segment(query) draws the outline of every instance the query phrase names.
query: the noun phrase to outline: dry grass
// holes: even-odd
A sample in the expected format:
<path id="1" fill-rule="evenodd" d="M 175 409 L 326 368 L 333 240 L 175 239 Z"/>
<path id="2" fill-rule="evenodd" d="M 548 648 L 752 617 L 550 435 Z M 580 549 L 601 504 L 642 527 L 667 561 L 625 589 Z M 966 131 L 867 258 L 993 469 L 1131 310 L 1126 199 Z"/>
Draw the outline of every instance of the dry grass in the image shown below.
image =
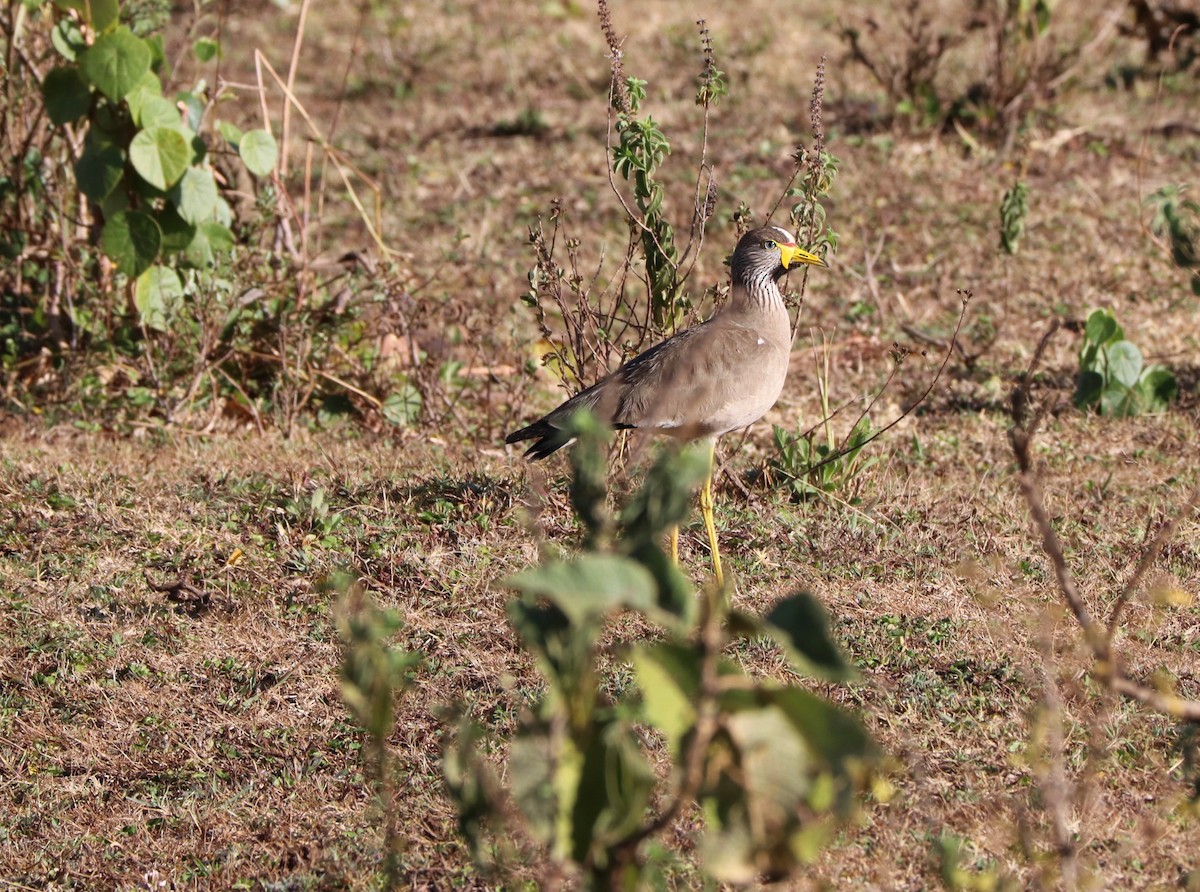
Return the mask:
<path id="1" fill-rule="evenodd" d="M 717 283 L 738 200 L 762 211 L 774 202 L 806 123 L 808 80 L 822 49 L 833 53 L 825 122 L 842 168 L 829 218 L 843 238 L 833 269 L 810 277 L 805 320 L 833 342 L 832 403 L 858 398 L 888 374 L 887 348 L 909 328 L 944 337 L 958 315 L 957 287 L 975 291 L 969 323 L 991 318 L 1000 334 L 971 371 L 959 365 L 923 408 L 878 445 L 881 460 L 858 480 L 860 503 L 790 503 L 751 474 L 769 458 L 768 426 L 761 424 L 726 466 L 750 491 L 722 480 L 717 517 L 742 605 L 759 609 L 796 586 L 819 594 L 865 681 L 825 693 L 858 707 L 896 761 L 897 798 L 872 807 L 819 860 L 802 887 L 920 889 L 938 884 L 934 842 L 944 832 L 967 838 L 970 864 L 1001 866 L 1028 885 L 1053 864 L 1037 718 L 1044 690 L 1038 635 L 1053 627 L 1053 669 L 1063 701 L 1066 769 L 1079 786 L 1069 808 L 1083 863 L 1108 888 L 1162 888 L 1197 882 L 1198 820 L 1178 807 L 1187 790 L 1172 722 L 1097 691 L 1019 496 L 1005 434 L 1007 393 L 1049 318 L 1079 321 L 1092 306 L 1109 305 L 1148 355 L 1177 369 L 1185 395 L 1168 417 L 1113 421 L 1060 412 L 1038 440 L 1049 509 L 1090 605 L 1108 605 L 1131 571 L 1148 524 L 1182 500 L 1196 480 L 1197 307 L 1183 279 L 1141 229 L 1140 197 L 1163 183 L 1195 178 L 1196 140 L 1142 132 L 1187 117 L 1198 99 L 1194 82 L 1178 83 L 1154 106 L 1152 81 L 1123 94 L 1103 87 L 1104 70 L 1137 50 L 1122 46 L 1090 67 L 1028 139 L 1029 226 L 1018 257 L 1000 258 L 995 245 L 999 198 L 1017 173 L 1009 160 L 973 152 L 957 137 L 855 132 L 847 107 L 872 89 L 861 73 L 840 66 L 830 21 L 753 0 L 708 16 L 733 93 L 713 119 L 720 202 L 697 282 Z M 205 440 L 164 433 L 124 440 L 11 420 L 0 442 L 0 802 L 0 874 L 19 888 L 346 888 L 378 883 L 380 830 L 336 680 L 339 656 L 322 575 L 344 565 L 407 618 L 402 645 L 428 658 L 400 709 L 392 745 L 404 772 L 395 797 L 413 887 L 488 886 L 472 869 L 438 779 L 444 706 L 456 702 L 497 730 L 508 728 L 537 683 L 505 620 L 500 578 L 537 560 L 538 544 L 521 522 L 532 474 L 487 435 L 557 398 L 549 379 L 530 378 L 527 400 L 469 395 L 454 426 L 387 439 L 343 428 L 286 441 L 243 433 Z M 622 239 L 603 169 L 605 58 L 590 8 L 480 2 L 399 19 L 391 9 L 366 30 L 339 141 L 386 186 L 389 233 L 431 282 L 417 299 L 447 302 L 496 364 L 521 365 L 534 329 L 518 300 L 530 262 L 524 228 L 559 195 L 594 262 Z M 637 16 L 617 5 L 617 27 L 628 33 L 626 69 L 651 81 L 652 108 L 684 161 L 696 149 L 690 79 L 699 68 L 692 22 L 673 4 L 653 3 Z M 1160 609 L 1140 596 L 1127 610 L 1122 644 L 1131 676 L 1167 669 L 1182 693 L 1200 697 L 1200 612 Z M 317 114 L 331 111 L 355 22 L 321 14 L 310 32 L 298 92 Z M 255 45 L 285 47 L 294 22 L 269 12 L 234 16 L 225 51 L 233 66 Z M 800 348 L 785 395 L 769 419 L 793 427 L 818 420 L 811 355 Z M 1157 568 L 1185 591 L 1200 592 L 1200 529 L 1189 519 Z M 1077 344 L 1066 334 L 1052 344 L 1040 393 L 1071 387 Z M 551 538 L 572 541 L 559 464 L 550 464 L 544 524 Z M 937 360 L 913 355 L 882 403 L 897 406 L 922 389 Z M 205 604 L 174 603 L 147 585 L 184 578 L 210 596 Z M 737 655 L 764 674 L 787 671 L 774 650 L 747 645 Z M 545 119 L 541 135 L 498 135 L 529 108 Z M 684 539 L 687 566 L 705 567 L 702 531 Z M 332 252 L 367 240 L 348 222 Z M 675 181 L 687 195 L 689 171 L 680 164 Z"/>

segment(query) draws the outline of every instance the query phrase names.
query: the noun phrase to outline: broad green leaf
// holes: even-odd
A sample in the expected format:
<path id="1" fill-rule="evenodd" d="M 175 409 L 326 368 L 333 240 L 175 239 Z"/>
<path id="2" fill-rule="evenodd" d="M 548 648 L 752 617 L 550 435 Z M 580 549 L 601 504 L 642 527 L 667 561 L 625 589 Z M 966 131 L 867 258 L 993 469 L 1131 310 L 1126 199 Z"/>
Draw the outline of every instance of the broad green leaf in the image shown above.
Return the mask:
<path id="1" fill-rule="evenodd" d="M 629 556 L 647 569 L 653 577 L 656 588 L 656 610 L 647 614 L 650 619 L 680 634 L 686 634 L 694 625 L 697 603 L 696 593 L 689 579 L 675 562 L 669 559 L 657 542 L 652 539 L 645 539 L 634 547 Z"/>
<path id="2" fill-rule="evenodd" d="M 86 5 L 92 26 L 98 33 L 106 31 L 119 23 L 119 0 L 87 0 Z"/>
<path id="3" fill-rule="evenodd" d="M 166 61 L 164 38 L 161 32 L 149 34 L 144 38 L 145 42 L 151 53 L 151 69 L 156 73 L 160 73 Z"/>
<path id="4" fill-rule="evenodd" d="M 186 248 L 185 257 L 188 263 L 197 268 L 208 266 L 214 263 L 216 254 L 231 251 L 234 245 L 234 236 L 225 226 L 216 222 L 205 222 L 195 227 L 193 238 Z"/>
<path id="5" fill-rule="evenodd" d="M 642 694 L 641 714 L 643 720 L 663 733 L 676 758 L 681 753 L 684 737 L 694 726 L 696 718 L 695 702 L 699 692 L 699 657 L 694 649 L 680 644 L 664 642 L 638 645 L 633 651 L 631 657 L 637 682 Z"/>
<path id="6" fill-rule="evenodd" d="M 150 95 L 145 97 L 135 110 L 130 102 L 135 121 L 143 130 L 160 127 L 177 128 L 181 121 L 180 113 L 176 106 L 169 100 L 161 96 Z"/>
<path id="7" fill-rule="evenodd" d="M 218 131 L 224 140 L 237 149 L 243 137 L 243 133 L 237 126 L 230 122 L 221 120 L 218 124 Z"/>
<path id="8" fill-rule="evenodd" d="M 800 808 L 813 779 L 810 767 L 812 758 L 802 737 L 781 710 L 766 702 L 725 715 L 721 724 L 729 742 L 721 741 L 709 752 L 708 782 L 701 798 L 709 827 L 699 848 L 706 867 L 719 881 L 745 883 L 764 873 L 784 875 L 794 867 L 795 859 L 785 842 L 800 822 Z"/>
<path id="9" fill-rule="evenodd" d="M 831 703 L 797 687 L 788 687 L 767 692 L 769 700 L 778 706 L 800 732 L 814 752 L 822 758 L 826 765 L 839 773 L 846 770 L 855 770 L 864 763 L 872 763 L 880 757 L 880 750 L 856 717 Z"/>
<path id="10" fill-rule="evenodd" d="M 1074 403 L 1077 408 L 1084 409 L 1096 404 L 1099 400 L 1104 387 L 1104 376 L 1095 371 L 1085 370 L 1080 373 L 1074 397 Z"/>
<path id="11" fill-rule="evenodd" d="M 154 216 L 162 234 L 161 250 L 163 254 L 174 254 L 186 250 L 195 238 L 196 227 L 184 220 L 172 204 L 167 204 Z"/>
<path id="12" fill-rule="evenodd" d="M 1112 382 L 1103 391 L 1100 398 L 1100 411 L 1102 415 L 1113 417 L 1126 417 L 1138 414 L 1138 405 L 1136 392 L 1119 383 Z"/>
<path id="13" fill-rule="evenodd" d="M 133 89 L 150 69 L 151 51 L 144 41 L 134 35 L 128 28 L 120 27 L 113 31 L 102 35 L 80 57 L 80 66 L 85 77 L 98 89 L 113 102 L 118 102 Z"/>
<path id="14" fill-rule="evenodd" d="M 107 220 L 101 238 L 101 247 L 123 273 L 131 277 L 137 277 L 152 265 L 159 254 L 162 238 L 161 231 L 152 217 L 139 211 L 121 211 Z"/>
<path id="15" fill-rule="evenodd" d="M 129 194 L 123 182 L 99 203 L 102 218 L 106 220 L 113 218 L 117 214 L 129 209 L 131 205 Z"/>
<path id="16" fill-rule="evenodd" d="M 799 671 L 828 680 L 849 680 L 857 677 L 854 668 L 848 663 L 830 635 L 828 619 L 824 608 L 816 598 L 807 592 L 798 592 L 778 602 L 765 617 L 767 629 L 785 648 L 793 664 Z"/>
<path id="17" fill-rule="evenodd" d="M 254 174 L 261 177 L 266 177 L 274 170 L 277 160 L 277 144 L 272 134 L 265 130 L 259 129 L 246 132 L 243 136 L 238 147 L 240 156 L 248 169 Z"/>
<path id="18" fill-rule="evenodd" d="M 1107 364 L 1110 381 L 1115 381 L 1127 388 L 1133 388 L 1140 378 L 1144 362 L 1140 350 L 1132 343 L 1126 340 L 1119 340 L 1107 348 Z"/>
<path id="19" fill-rule="evenodd" d="M 183 287 L 178 275 L 173 268 L 158 265 L 154 265 L 145 270 L 136 280 L 134 300 L 139 313 L 141 323 L 147 327 L 160 331 L 168 331 L 168 321 L 183 298 Z"/>
<path id="20" fill-rule="evenodd" d="M 160 190 L 167 190 L 181 178 L 192 159 L 192 150 L 178 128 L 159 126 L 140 131 L 132 140 L 129 150 L 130 161 L 137 172 L 146 182 Z"/>
<path id="21" fill-rule="evenodd" d="M 1166 410 L 1170 402 L 1178 397 L 1178 385 L 1174 374 L 1168 369 L 1162 366 L 1155 365 L 1146 369 L 1138 383 L 1137 388 L 1141 393 L 1148 408 L 1152 411 L 1161 412 Z"/>
<path id="22" fill-rule="evenodd" d="M 48 116 L 55 125 L 62 125 L 75 121 L 87 113 L 91 105 L 92 93 L 76 66 L 59 66 L 47 73 L 42 85 L 43 95 Z"/>
<path id="23" fill-rule="evenodd" d="M 1097 309 L 1090 314 L 1085 327 L 1085 337 L 1087 341 L 1099 345 L 1105 345 L 1111 340 L 1119 339 L 1122 335 L 1118 324 L 1110 311 L 1103 309 Z"/>
<path id="24" fill-rule="evenodd" d="M 201 37 L 194 41 L 192 49 L 194 54 L 198 61 L 205 63 L 210 61 L 216 57 L 219 51 L 219 45 L 217 41 L 206 37 Z"/>
<path id="25" fill-rule="evenodd" d="M 607 554 L 586 553 L 568 562 L 554 562 L 519 573 L 504 580 L 504 585 L 529 594 L 545 598 L 555 605 L 577 626 L 624 606 L 644 612 L 654 607 L 655 586 L 653 578 L 646 569 L 628 558 Z"/>
<path id="26" fill-rule="evenodd" d="M 171 200 L 184 220 L 194 225 L 214 220 L 218 193 L 211 169 L 190 166 L 170 192 Z"/>
<path id="27" fill-rule="evenodd" d="M 384 401 L 381 410 L 384 418 L 393 425 L 401 428 L 410 426 L 418 420 L 421 407 L 421 394 L 411 382 L 405 381 L 397 389 L 392 391 Z"/>
<path id="28" fill-rule="evenodd" d="M 125 97 L 125 101 L 135 122 L 141 121 L 142 109 L 144 105 L 152 100 L 163 98 L 162 85 L 157 75 L 148 69 L 143 76 L 130 92 Z M 176 124 L 180 118 L 177 113 L 173 119 Z"/>
<path id="29" fill-rule="evenodd" d="M 77 183 L 80 189 L 89 199 L 98 204 L 110 195 L 121 180 L 124 173 L 124 156 L 118 147 L 108 144 L 96 144 L 89 141 L 74 168 Z"/>

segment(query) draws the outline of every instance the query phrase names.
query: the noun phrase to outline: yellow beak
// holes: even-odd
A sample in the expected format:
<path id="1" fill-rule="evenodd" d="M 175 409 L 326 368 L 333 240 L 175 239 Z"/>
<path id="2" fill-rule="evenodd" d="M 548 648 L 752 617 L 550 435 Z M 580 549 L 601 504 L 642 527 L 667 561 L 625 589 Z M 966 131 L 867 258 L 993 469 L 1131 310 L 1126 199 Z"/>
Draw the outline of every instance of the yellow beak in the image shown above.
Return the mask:
<path id="1" fill-rule="evenodd" d="M 814 254 L 801 249 L 794 245 L 785 245 L 780 245 L 781 257 L 781 262 L 784 268 L 788 269 L 792 266 L 800 263 L 826 267 L 828 266 L 821 258 Z"/>

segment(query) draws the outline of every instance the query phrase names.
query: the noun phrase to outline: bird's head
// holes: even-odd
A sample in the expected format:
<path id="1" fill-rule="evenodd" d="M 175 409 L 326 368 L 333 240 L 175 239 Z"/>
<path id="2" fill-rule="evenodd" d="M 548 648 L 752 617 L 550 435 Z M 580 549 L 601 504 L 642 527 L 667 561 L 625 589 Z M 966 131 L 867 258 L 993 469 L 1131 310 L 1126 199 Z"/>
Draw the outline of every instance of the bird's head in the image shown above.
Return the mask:
<path id="1" fill-rule="evenodd" d="M 767 275 L 776 280 L 791 268 L 803 264 L 828 266 L 821 258 L 814 254 L 799 248 L 793 235 L 783 228 L 775 226 L 767 226 L 747 232 L 739 241 L 731 261 L 732 276 L 735 282 L 745 282 Z"/>

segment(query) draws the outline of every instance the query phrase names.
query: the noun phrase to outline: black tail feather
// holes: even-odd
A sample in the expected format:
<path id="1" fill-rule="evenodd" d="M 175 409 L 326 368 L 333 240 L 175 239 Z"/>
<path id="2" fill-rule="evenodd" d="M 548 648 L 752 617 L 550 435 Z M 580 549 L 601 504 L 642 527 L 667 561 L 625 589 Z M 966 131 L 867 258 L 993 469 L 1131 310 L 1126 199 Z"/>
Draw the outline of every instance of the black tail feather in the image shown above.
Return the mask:
<path id="1" fill-rule="evenodd" d="M 529 460 L 541 460 L 573 442 L 576 438 L 544 418 L 526 427 L 509 434 L 504 441 L 509 445 L 528 440 L 536 440 L 524 453 L 524 457 Z M 631 429 L 633 425 L 619 423 L 613 426 L 618 430 Z"/>
<path id="2" fill-rule="evenodd" d="M 547 457 L 570 442 L 572 438 L 568 436 L 559 428 L 553 425 L 543 418 L 526 427 L 509 434 L 506 438 L 506 444 L 512 444 L 531 439 L 536 440 L 525 452 L 524 457 L 530 460 L 537 460 Z"/>

